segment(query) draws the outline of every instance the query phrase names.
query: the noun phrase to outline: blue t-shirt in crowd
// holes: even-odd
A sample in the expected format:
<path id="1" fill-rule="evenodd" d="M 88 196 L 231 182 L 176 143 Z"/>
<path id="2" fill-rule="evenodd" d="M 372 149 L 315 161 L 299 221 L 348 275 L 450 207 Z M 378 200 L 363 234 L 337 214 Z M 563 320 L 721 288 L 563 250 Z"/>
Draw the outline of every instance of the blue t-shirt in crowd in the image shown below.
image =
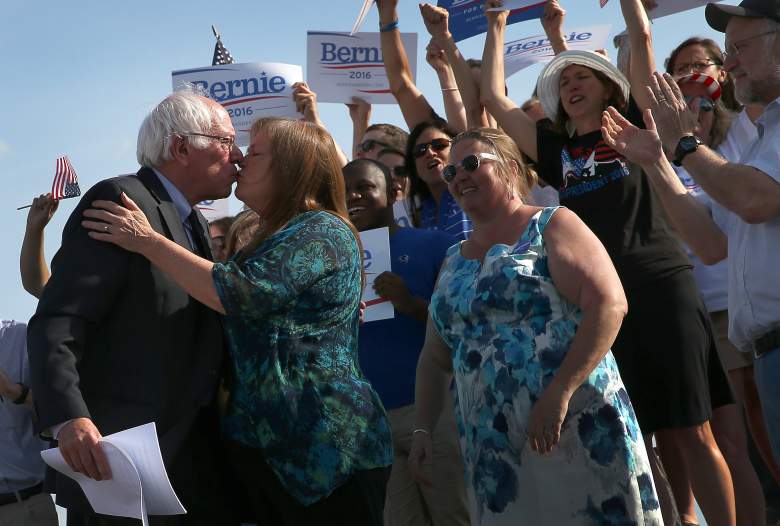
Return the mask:
<path id="1" fill-rule="evenodd" d="M 459 206 L 450 192 L 446 188 L 442 193 L 438 209 L 434 198 L 429 198 L 422 202 L 420 208 L 420 228 L 427 230 L 438 230 L 448 235 L 451 241 L 451 245 L 464 240 L 468 239 L 473 228 L 470 220 L 466 214 Z"/>
<path id="2" fill-rule="evenodd" d="M 409 405 L 414 402 L 415 381 L 417 361 L 425 339 L 425 324 L 395 311 L 395 318 L 365 323 L 360 327 L 359 340 L 359 359 L 364 375 L 368 378 L 387 410 Z M 403 278 L 412 295 L 430 301 L 439 270 L 449 247 L 453 244 L 449 236 L 437 231 L 409 228 L 398 228 L 390 238 L 391 271 Z"/>

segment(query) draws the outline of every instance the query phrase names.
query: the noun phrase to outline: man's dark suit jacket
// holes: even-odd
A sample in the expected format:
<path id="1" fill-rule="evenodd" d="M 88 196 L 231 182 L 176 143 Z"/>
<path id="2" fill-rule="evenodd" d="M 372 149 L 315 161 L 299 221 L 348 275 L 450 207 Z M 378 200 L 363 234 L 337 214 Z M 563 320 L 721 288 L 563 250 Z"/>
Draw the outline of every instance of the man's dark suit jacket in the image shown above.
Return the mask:
<path id="1" fill-rule="evenodd" d="M 142 209 L 155 230 L 190 250 L 190 244 L 176 207 L 153 171 L 143 167 L 136 176 L 124 176 L 102 181 L 88 191 L 70 217 L 63 232 L 62 245 L 52 262 L 52 274 L 28 327 L 28 345 L 38 432 L 77 417 L 90 417 L 103 436 L 149 422 L 155 422 L 165 464 L 177 494 L 190 511 L 200 503 L 193 486 L 197 467 L 193 462 L 193 434 L 200 441 L 201 409 L 213 401 L 224 350 L 222 331 L 218 315 L 195 300 L 141 255 L 130 253 L 110 243 L 91 239 L 81 224 L 83 210 L 97 199 L 119 202 L 123 191 Z M 59 505 L 81 512 L 92 511 L 76 482 L 58 474 L 53 488 Z M 206 221 L 199 213 L 202 228 L 208 232 Z"/>

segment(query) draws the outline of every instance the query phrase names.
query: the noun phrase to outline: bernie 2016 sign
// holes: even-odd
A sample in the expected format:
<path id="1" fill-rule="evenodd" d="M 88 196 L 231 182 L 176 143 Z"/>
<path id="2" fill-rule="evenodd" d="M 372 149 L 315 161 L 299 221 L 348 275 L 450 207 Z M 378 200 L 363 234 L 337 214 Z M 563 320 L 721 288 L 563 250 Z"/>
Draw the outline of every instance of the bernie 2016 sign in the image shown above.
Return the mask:
<path id="1" fill-rule="evenodd" d="M 380 33 L 363 32 L 354 34 L 316 31 L 308 31 L 307 36 L 307 81 L 312 90 L 316 92 L 319 102 L 342 103 L 349 103 L 353 97 L 359 97 L 372 104 L 397 104 L 391 93 L 381 52 Z M 416 77 L 417 33 L 401 33 L 402 41 L 407 54 L 412 75 Z"/>
<path id="2" fill-rule="evenodd" d="M 259 118 L 268 116 L 300 118 L 292 98 L 291 85 L 302 80 L 302 66 L 277 63 L 245 63 L 221 65 L 203 68 L 173 71 L 172 76 L 173 89 L 178 90 L 187 85 L 193 85 L 202 90 L 207 96 L 223 105 L 228 112 L 236 132 L 236 143 L 240 146 L 248 146 L 249 131 L 253 122 Z"/>
<path id="3" fill-rule="evenodd" d="M 449 11 L 449 29 L 455 42 L 483 33 L 487 32 L 487 19 L 484 13 L 485 0 L 438 0 L 437 6 L 445 8 Z M 513 24 L 518 22 L 541 18 L 546 1 L 532 0 L 504 0 L 504 8 L 510 11 L 506 24 Z"/>
<path id="4" fill-rule="evenodd" d="M 549 40 L 543 35 L 536 35 L 504 43 L 505 78 L 535 63 L 542 63 L 551 61 L 555 55 Z M 605 49 L 612 26 L 608 25 L 585 27 L 569 31 L 565 35 L 568 50 L 588 50 L 593 51 Z"/>

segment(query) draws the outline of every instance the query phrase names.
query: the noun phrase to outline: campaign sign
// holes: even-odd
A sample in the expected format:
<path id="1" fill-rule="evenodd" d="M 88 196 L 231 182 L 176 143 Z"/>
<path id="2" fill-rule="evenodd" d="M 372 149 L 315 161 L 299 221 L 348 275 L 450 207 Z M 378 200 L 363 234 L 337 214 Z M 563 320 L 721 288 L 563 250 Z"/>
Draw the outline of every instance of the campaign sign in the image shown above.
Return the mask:
<path id="1" fill-rule="evenodd" d="M 483 33 L 487 32 L 487 19 L 484 14 L 483 6 L 486 0 L 438 0 L 437 6 L 446 8 L 449 12 L 449 29 L 455 42 Z M 523 21 L 541 18 L 546 1 L 530 0 L 504 0 L 503 7 L 510 10 L 506 24 L 512 24 Z"/>
<path id="2" fill-rule="evenodd" d="M 291 85 L 303 79 L 301 66 L 277 63 L 245 63 L 221 65 L 194 69 L 172 71 L 173 90 L 178 90 L 188 83 L 202 89 L 212 99 L 223 105 L 228 112 L 236 132 L 236 145 L 247 146 L 249 142 L 249 131 L 253 122 L 259 118 L 268 116 L 300 118 L 293 101 Z"/>
<path id="3" fill-rule="evenodd" d="M 655 19 L 704 6 L 709 3 L 715 3 L 723 1 L 721 0 L 656 0 L 657 7 L 649 10 L 648 15 L 650 19 Z M 602 0 L 601 5 L 603 8 L 608 0 Z"/>
<path id="4" fill-rule="evenodd" d="M 362 300 L 367 306 L 364 316 L 364 322 L 394 318 L 394 309 L 390 301 L 377 295 L 373 287 L 374 281 L 379 274 L 391 271 L 391 262 L 389 240 L 389 231 L 386 227 L 359 232 L 364 251 L 363 260 L 366 283 L 362 298 Z"/>
<path id="5" fill-rule="evenodd" d="M 347 33 L 310 31 L 307 35 L 307 83 L 317 95 L 318 102 L 349 103 L 353 97 L 359 97 L 372 104 L 397 104 L 390 90 L 381 51 L 380 33 L 362 32 L 351 35 Z M 401 33 L 401 37 L 409 59 L 409 63 L 413 76 L 416 76 L 417 33 Z"/>
<path id="6" fill-rule="evenodd" d="M 219 199 L 215 200 L 208 200 L 200 202 L 196 206 L 201 212 L 207 221 L 210 222 L 230 215 L 229 204 L 229 199 Z"/>
<path id="7" fill-rule="evenodd" d="M 504 48 L 505 74 L 507 78 L 517 72 L 535 63 L 542 63 L 551 61 L 555 55 L 548 38 L 544 35 L 533 36 L 505 43 Z M 568 50 L 594 50 L 605 49 L 612 26 L 608 25 L 581 28 L 570 31 L 565 35 Z"/>

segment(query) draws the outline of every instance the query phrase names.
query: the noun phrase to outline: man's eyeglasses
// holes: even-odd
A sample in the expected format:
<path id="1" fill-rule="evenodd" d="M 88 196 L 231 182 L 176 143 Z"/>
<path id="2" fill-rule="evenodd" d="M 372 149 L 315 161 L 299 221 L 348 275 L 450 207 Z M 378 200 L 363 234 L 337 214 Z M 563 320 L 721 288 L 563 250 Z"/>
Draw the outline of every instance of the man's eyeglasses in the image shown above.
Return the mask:
<path id="1" fill-rule="evenodd" d="M 430 147 L 432 151 L 439 152 L 444 150 L 449 147 L 452 141 L 449 139 L 442 138 L 433 139 L 431 142 L 417 144 L 414 148 L 412 153 L 415 158 L 419 158 L 425 155 Z"/>
<path id="2" fill-rule="evenodd" d="M 359 143 L 358 147 L 361 152 L 366 153 L 374 149 L 378 145 L 387 148 L 391 146 L 375 139 L 367 139 Z"/>
<path id="3" fill-rule="evenodd" d="M 727 45 L 727 51 L 723 53 L 724 61 L 726 60 L 728 56 L 738 57 L 745 48 L 744 43 L 748 41 L 773 34 L 774 34 L 778 31 L 774 29 L 759 34 L 744 38 Z"/>
<path id="4" fill-rule="evenodd" d="M 190 136 L 196 136 L 208 138 L 217 141 L 220 145 L 225 151 L 231 151 L 235 143 L 235 138 L 229 137 L 218 136 L 207 134 L 195 132 L 180 132 L 175 135 L 179 135 L 183 137 Z"/>
<path id="5" fill-rule="evenodd" d="M 466 156 L 460 163 L 446 166 L 442 172 L 443 179 L 449 184 L 455 179 L 457 172 L 457 168 L 460 167 L 470 173 L 478 169 L 481 164 L 481 160 L 487 160 L 498 161 L 499 157 L 493 154 L 481 152 L 479 153 Z"/>
<path id="6" fill-rule="evenodd" d="M 692 72 L 701 73 L 709 67 L 712 66 L 722 66 L 719 62 L 712 60 L 705 61 L 697 61 L 690 63 L 684 63 L 676 64 L 673 70 L 673 74 L 677 76 L 682 76 Z"/>

